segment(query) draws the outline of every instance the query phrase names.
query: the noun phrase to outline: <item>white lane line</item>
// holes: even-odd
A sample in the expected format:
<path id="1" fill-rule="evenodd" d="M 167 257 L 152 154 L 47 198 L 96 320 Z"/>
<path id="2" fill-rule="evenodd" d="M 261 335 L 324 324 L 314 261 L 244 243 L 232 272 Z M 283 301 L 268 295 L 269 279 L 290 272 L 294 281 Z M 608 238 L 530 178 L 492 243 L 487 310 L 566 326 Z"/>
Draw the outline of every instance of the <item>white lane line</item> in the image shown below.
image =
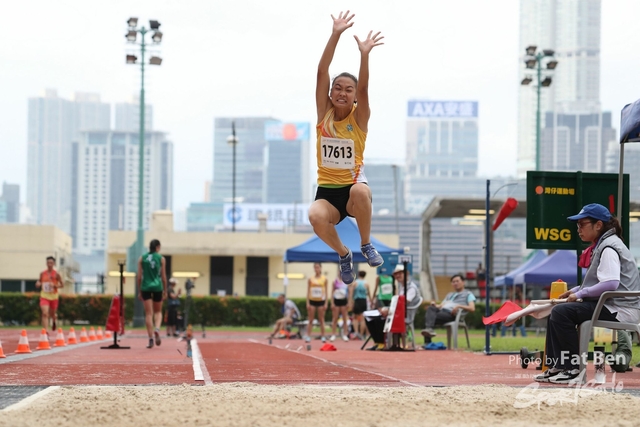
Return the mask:
<path id="1" fill-rule="evenodd" d="M 0 359 L 0 364 L 15 362 L 37 357 L 47 355 L 49 355 L 65 351 L 97 344 L 108 344 L 108 340 L 103 340 L 101 341 L 95 341 L 84 343 L 73 344 L 62 347 L 53 347 L 49 350 L 32 350 L 32 353 L 22 354 L 18 354 L 8 355 L 6 358 Z"/>
<path id="2" fill-rule="evenodd" d="M 60 388 L 60 386 L 50 386 L 14 404 L 7 407 L 2 410 L 4 412 L 20 409 L 28 405 L 39 398 L 47 394 Z"/>
<path id="3" fill-rule="evenodd" d="M 356 370 L 373 375 L 376 375 L 384 378 L 402 383 L 410 386 L 417 387 L 423 387 L 422 385 L 416 384 L 387 375 L 380 373 L 359 368 L 330 361 L 326 359 L 304 352 L 300 352 L 296 350 L 287 348 L 283 348 L 277 345 L 270 347 L 275 347 L 282 350 L 289 351 L 311 357 L 337 367 Z M 264 345 L 268 345 L 263 342 L 253 339 L 249 339 L 250 342 L 256 343 Z"/>
<path id="4" fill-rule="evenodd" d="M 212 385 L 213 383 L 206 367 L 205 363 L 198 346 L 197 339 L 192 338 L 191 342 L 192 354 L 193 367 L 194 375 L 194 380 L 199 381 L 204 381 L 205 385 Z"/>

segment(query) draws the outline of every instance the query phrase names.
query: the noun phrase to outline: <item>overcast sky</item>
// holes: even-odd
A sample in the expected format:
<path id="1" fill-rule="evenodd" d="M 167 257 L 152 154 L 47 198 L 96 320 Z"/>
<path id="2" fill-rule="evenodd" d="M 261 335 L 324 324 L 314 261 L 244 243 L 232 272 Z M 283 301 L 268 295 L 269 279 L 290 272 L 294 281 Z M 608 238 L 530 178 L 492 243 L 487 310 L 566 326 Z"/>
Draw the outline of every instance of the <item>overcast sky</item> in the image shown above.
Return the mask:
<path id="1" fill-rule="evenodd" d="M 59 96 L 70 98 L 75 91 L 99 93 L 106 103 L 124 102 L 140 91 L 139 66 L 126 65 L 124 59 L 128 47 L 124 38 L 127 18 L 135 15 L 146 25 L 149 19 L 159 20 L 164 37 L 161 49 L 162 65 L 147 72 L 147 100 L 154 105 L 154 129 L 168 132 L 174 144 L 174 208 L 183 209 L 191 202 L 203 201 L 204 182 L 212 178 L 213 121 L 216 116 L 270 116 L 286 121 L 305 121 L 315 125 L 315 74 L 318 60 L 331 31 L 331 15 L 349 9 L 356 14 L 355 25 L 342 36 L 330 73 L 349 71 L 357 75 L 359 60 L 354 34 L 365 37 L 369 30 L 381 30 L 386 42 L 371 53 L 370 101 L 372 110 L 366 155 L 370 159 L 384 158 L 404 162 L 406 109 L 408 99 L 457 100 L 479 101 L 479 171 L 482 176 L 514 175 L 516 168 L 519 14 L 519 0 L 430 0 L 393 2 L 386 0 L 339 1 L 218 0 L 150 1 L 24 0 L 5 4 L 0 19 L 0 181 L 21 184 L 21 199 L 26 200 L 27 128 L 27 99 L 41 94 L 45 88 L 57 89 Z M 640 0 L 602 0 L 601 95 L 602 107 L 619 117 L 620 108 L 640 97 L 637 75 L 640 68 L 640 39 L 634 31 L 640 12 Z"/>

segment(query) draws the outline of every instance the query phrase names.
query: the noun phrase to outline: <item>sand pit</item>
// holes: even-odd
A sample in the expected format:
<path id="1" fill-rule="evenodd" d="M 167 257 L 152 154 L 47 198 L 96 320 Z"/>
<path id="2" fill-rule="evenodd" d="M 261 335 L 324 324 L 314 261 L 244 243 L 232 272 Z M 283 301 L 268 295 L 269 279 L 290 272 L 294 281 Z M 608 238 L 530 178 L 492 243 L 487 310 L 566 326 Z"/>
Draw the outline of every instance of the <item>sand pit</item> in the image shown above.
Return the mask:
<path id="1" fill-rule="evenodd" d="M 0 426 L 23 427 L 57 427 L 116 426 L 123 427 L 188 425 L 193 426 L 323 426 L 438 426 L 538 426 L 543 425 L 576 426 L 599 424 L 610 426 L 634 426 L 640 419 L 640 400 L 628 394 L 554 387 L 520 388 L 501 386 L 463 386 L 436 388 L 424 387 L 356 387 L 255 385 L 248 383 L 227 383 L 208 386 L 181 386 L 63 387 L 53 391 L 20 408 L 0 412 Z"/>

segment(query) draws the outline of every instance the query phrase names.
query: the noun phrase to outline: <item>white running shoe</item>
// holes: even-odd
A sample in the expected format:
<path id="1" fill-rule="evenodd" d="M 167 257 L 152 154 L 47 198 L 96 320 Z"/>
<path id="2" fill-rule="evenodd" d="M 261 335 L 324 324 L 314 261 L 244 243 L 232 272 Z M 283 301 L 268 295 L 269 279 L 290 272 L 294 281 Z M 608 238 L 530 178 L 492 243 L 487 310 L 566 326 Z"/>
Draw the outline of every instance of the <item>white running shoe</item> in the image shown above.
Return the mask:
<path id="1" fill-rule="evenodd" d="M 342 335 L 342 340 L 346 342 L 350 341 L 349 340 L 348 336 L 346 335 Z"/>
<path id="2" fill-rule="evenodd" d="M 335 335 L 331 335 L 329 340 L 330 342 L 334 342 L 336 338 L 336 337 Z"/>

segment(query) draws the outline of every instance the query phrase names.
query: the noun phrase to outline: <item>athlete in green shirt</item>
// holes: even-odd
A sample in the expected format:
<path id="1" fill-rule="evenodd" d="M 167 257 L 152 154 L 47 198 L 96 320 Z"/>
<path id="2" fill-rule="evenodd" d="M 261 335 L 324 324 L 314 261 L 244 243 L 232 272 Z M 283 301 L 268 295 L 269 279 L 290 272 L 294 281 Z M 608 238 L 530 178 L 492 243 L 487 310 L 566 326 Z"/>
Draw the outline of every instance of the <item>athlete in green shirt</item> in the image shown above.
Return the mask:
<path id="1" fill-rule="evenodd" d="M 167 296 L 167 283 L 165 267 L 165 260 L 159 252 L 161 248 L 159 240 L 155 239 L 150 242 L 149 251 L 140 257 L 138 264 L 137 285 L 139 298 L 143 301 L 145 313 L 145 319 L 149 340 L 147 348 L 152 348 L 154 345 L 154 335 L 155 337 L 155 345 L 161 345 L 160 328 L 162 320 L 162 302 Z"/>

